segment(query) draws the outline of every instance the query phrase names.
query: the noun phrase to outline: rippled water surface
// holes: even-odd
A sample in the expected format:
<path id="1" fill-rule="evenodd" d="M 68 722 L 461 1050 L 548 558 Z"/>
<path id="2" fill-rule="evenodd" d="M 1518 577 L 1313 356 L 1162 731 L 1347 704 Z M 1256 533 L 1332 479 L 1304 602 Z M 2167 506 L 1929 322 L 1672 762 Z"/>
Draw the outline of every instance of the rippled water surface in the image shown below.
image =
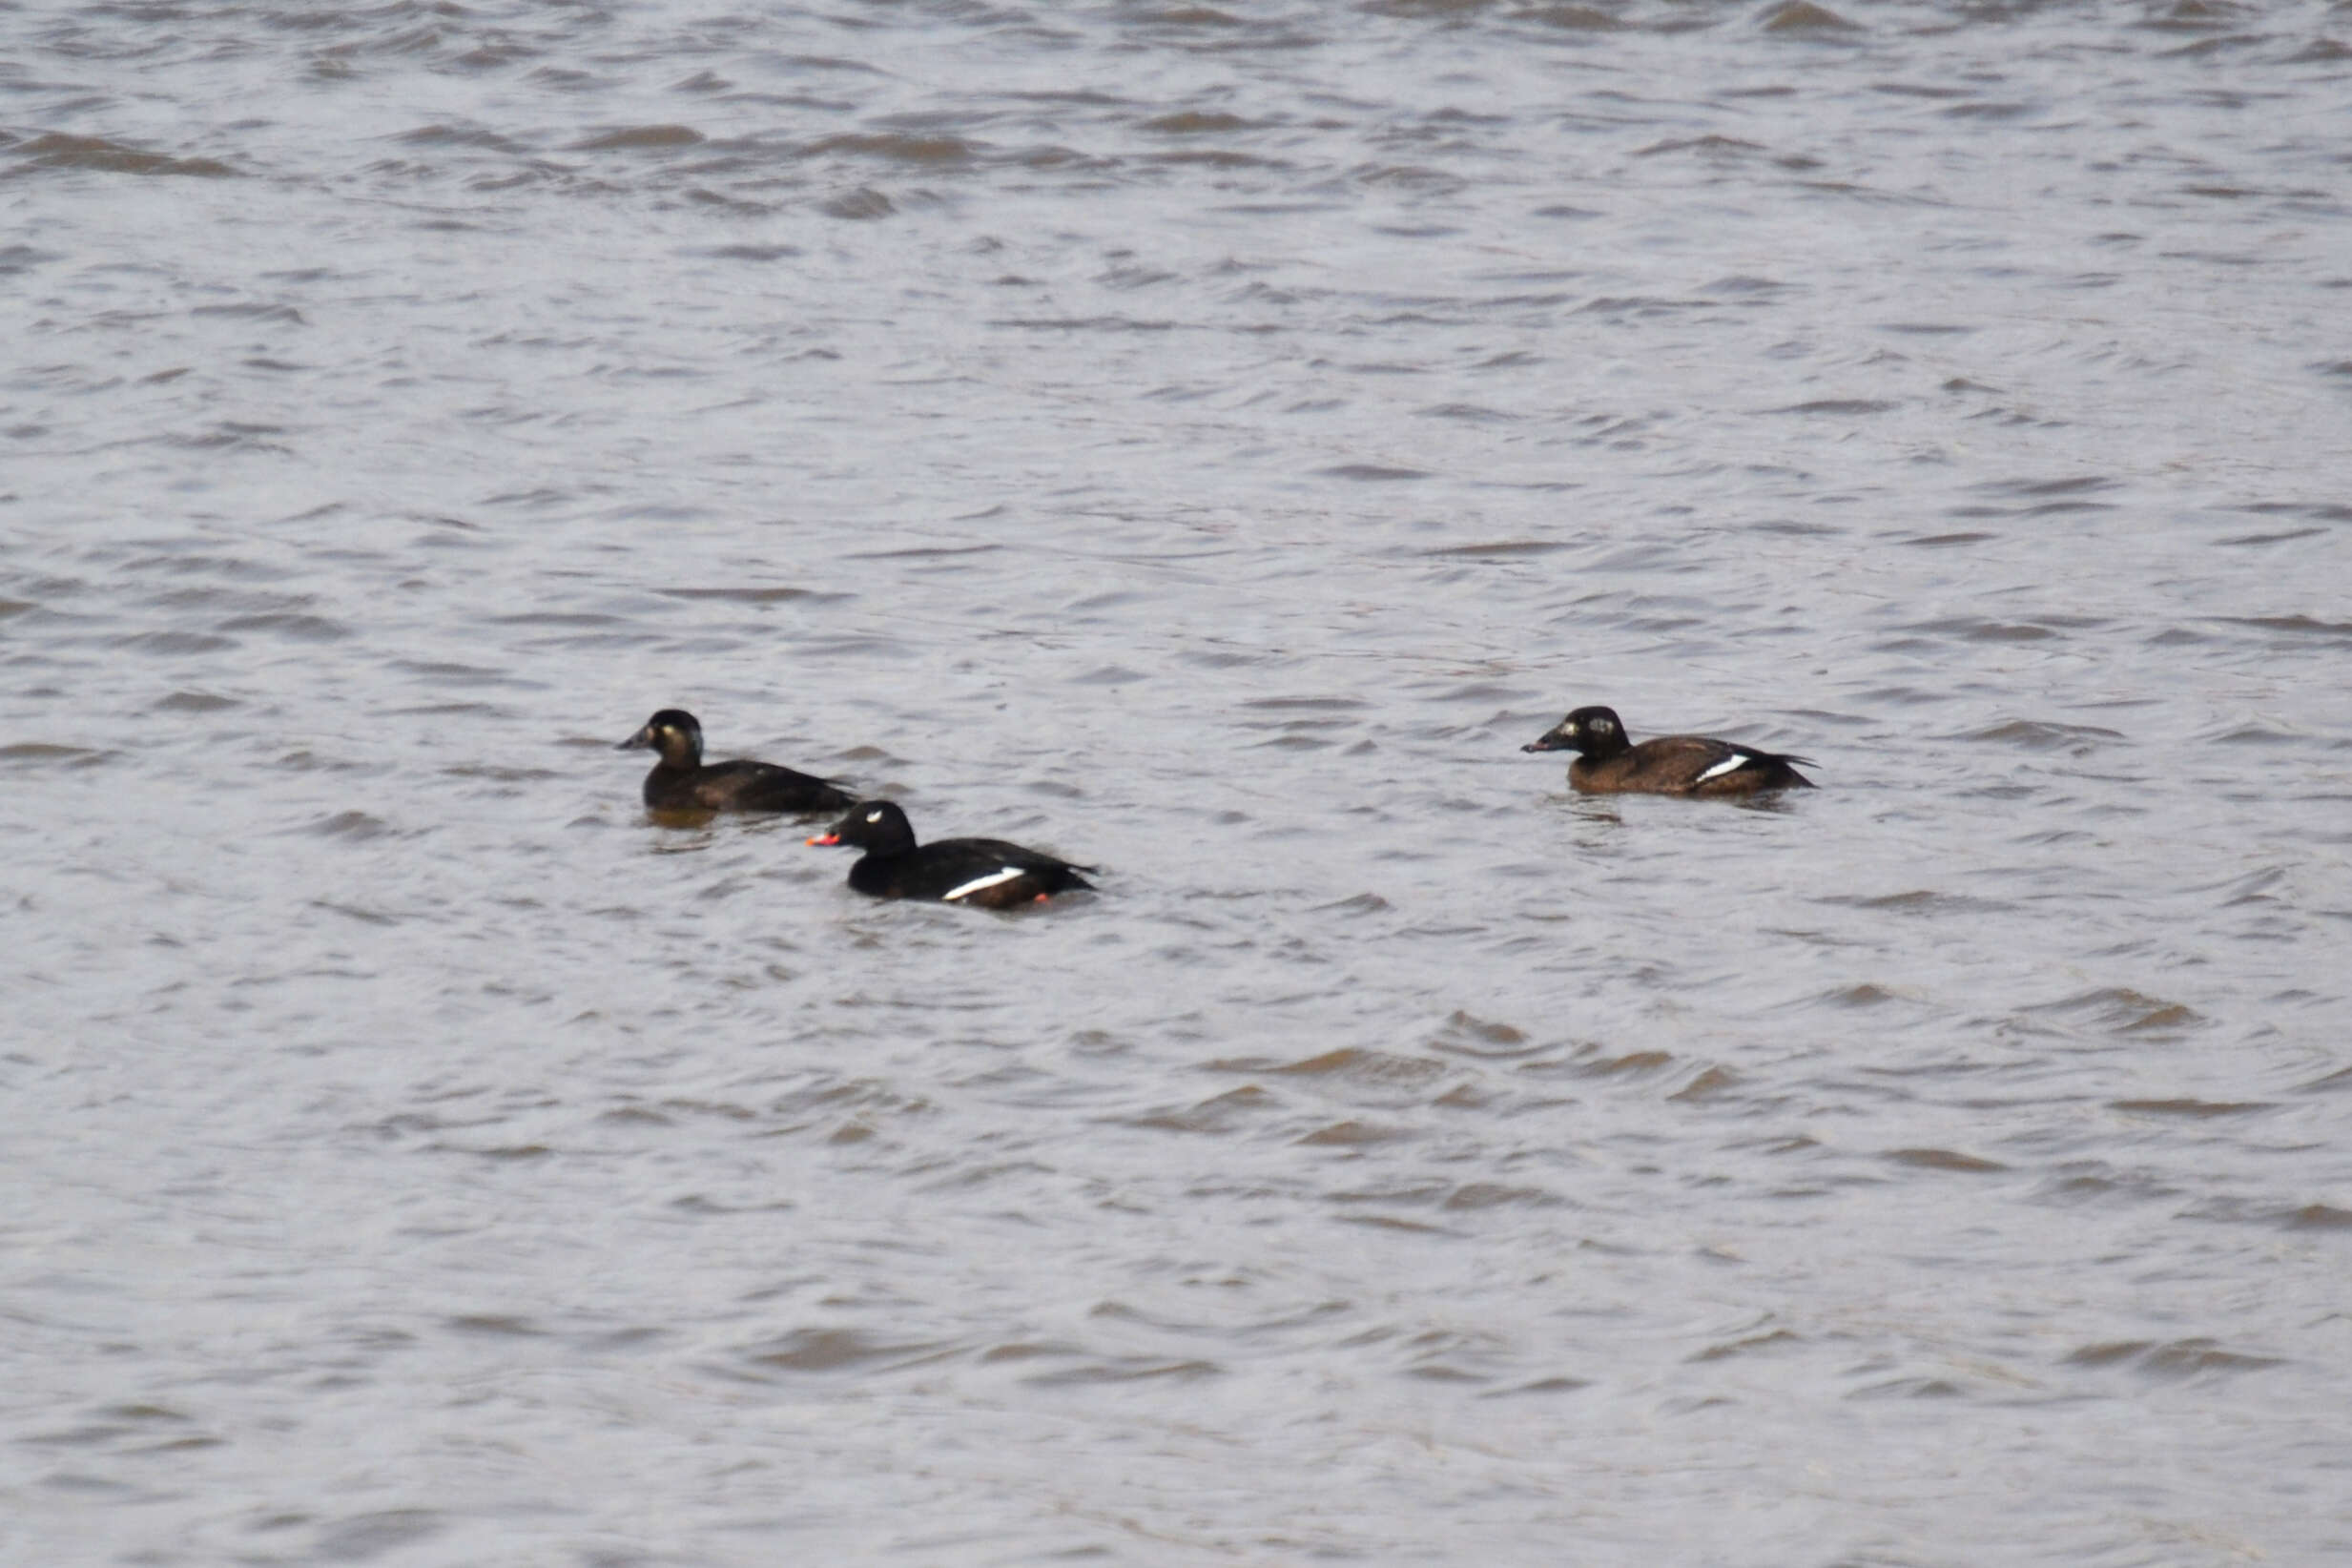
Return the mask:
<path id="1" fill-rule="evenodd" d="M 2352 1560 L 2352 14 L 2340 5 L 1104 4 L 25 6 L 0 25 L 0 795 L 8 1118 L 0 1238 L 0 1558 L 30 1563 L 1233 1563 L 2302 1565 Z M 650 822 L 617 740 L 664 705 L 699 712 L 716 753 L 785 760 L 904 800 L 921 833 L 1008 836 L 1105 867 L 1102 891 L 1019 915 L 863 902 L 795 821 Z M 1818 758 L 1821 789 L 1757 805 L 1580 795 L 1523 741 L 1595 701 L 1642 733 L 1705 732 Z"/>

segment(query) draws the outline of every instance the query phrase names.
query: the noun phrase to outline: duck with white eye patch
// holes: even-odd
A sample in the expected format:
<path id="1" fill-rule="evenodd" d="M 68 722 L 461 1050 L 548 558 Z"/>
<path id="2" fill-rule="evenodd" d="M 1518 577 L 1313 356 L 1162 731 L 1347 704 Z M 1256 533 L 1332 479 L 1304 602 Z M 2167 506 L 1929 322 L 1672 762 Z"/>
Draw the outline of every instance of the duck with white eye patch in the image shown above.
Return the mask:
<path id="1" fill-rule="evenodd" d="M 1742 797 L 1787 788 L 1812 788 L 1811 781 L 1796 771 L 1796 765 L 1818 766 L 1806 758 L 1769 753 L 1758 748 L 1702 736 L 1672 735 L 1632 744 L 1615 711 L 1605 707 L 1584 707 L 1570 712 L 1557 727 L 1520 749 L 1529 753 L 1569 750 L 1581 753 L 1569 765 L 1568 781 L 1578 792 L 1594 794 L 1646 793 L 1709 797 Z"/>
<path id="2" fill-rule="evenodd" d="M 982 838 L 949 838 L 919 845 L 906 815 L 894 801 L 873 800 L 857 803 L 825 833 L 806 839 L 813 846 L 854 845 L 866 851 L 849 871 L 848 885 L 855 890 L 877 897 L 926 899 L 1001 909 L 1046 899 L 1064 891 L 1092 889 L 1082 874 L 1097 870 L 1004 841 Z"/>
<path id="3" fill-rule="evenodd" d="M 701 761 L 702 729 L 693 714 L 675 709 L 656 712 L 638 732 L 615 749 L 650 749 L 661 758 L 644 780 L 643 796 L 646 806 L 654 812 L 688 813 L 732 811 L 804 815 L 841 810 L 856 798 L 828 780 L 774 764 L 744 758 L 706 764 Z"/>

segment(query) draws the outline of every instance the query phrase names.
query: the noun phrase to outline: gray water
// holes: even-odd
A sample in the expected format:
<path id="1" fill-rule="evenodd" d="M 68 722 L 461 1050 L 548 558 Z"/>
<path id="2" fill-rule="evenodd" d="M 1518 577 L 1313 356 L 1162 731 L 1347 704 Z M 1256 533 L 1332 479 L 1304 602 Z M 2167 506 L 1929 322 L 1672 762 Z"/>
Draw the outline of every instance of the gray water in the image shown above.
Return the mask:
<path id="1" fill-rule="evenodd" d="M 39 5 L 0 12 L 0 891 L 8 1029 L 0 1250 L 0 1559 L 30 1564 L 1558 1563 L 1908 1568 L 2337 1563 L 2352 1554 L 2352 17 L 2342 6 L 1117 5 L 531 6 Z M 650 822 L 618 740 L 665 705 L 695 710 L 717 755 L 763 755 L 902 799 L 921 833 L 1001 835 L 1104 866 L 1102 891 L 1017 915 L 862 901 L 803 822 Z M 1821 789 L 1759 805 L 1577 795 L 1523 741 L 1594 701 L 1642 733 L 1710 732 L 1817 758 Z"/>

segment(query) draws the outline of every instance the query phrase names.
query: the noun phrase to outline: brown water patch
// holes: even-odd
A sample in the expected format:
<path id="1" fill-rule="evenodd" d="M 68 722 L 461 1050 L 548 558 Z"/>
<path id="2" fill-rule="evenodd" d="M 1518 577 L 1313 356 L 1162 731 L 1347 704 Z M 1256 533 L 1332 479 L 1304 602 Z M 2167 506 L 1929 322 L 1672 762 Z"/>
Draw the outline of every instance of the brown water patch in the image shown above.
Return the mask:
<path id="1" fill-rule="evenodd" d="M 1712 1345 L 1693 1353 L 1687 1359 L 1697 1364 L 1746 1357 L 1758 1354 L 1791 1351 L 1806 1343 L 1805 1337 L 1789 1330 L 1775 1330 L 1765 1332 Z"/>
<path id="2" fill-rule="evenodd" d="M 1178 135 L 1226 134 L 1258 128 L 1256 123 L 1227 113 L 1215 112 L 1186 111 L 1140 122 L 1138 129 L 1158 134 Z"/>
<path id="3" fill-rule="evenodd" d="M 954 135 L 928 135 L 895 134 L 847 134 L 821 138 L 805 149 L 805 155 L 814 157 L 839 155 L 869 157 L 923 165 L 947 165 L 967 162 L 977 155 L 975 144 Z"/>
<path id="4" fill-rule="evenodd" d="M 1667 1096 L 1668 1102 L 1700 1103 L 1723 1097 L 1739 1088 L 1743 1081 L 1740 1074 L 1722 1066 L 1709 1066 L 1699 1073 L 1683 1087 Z"/>
<path id="5" fill-rule="evenodd" d="M 1838 1006 L 1864 1008 L 1876 1007 L 1893 1001 L 1914 1000 L 1874 984 L 1864 982 L 1824 994 L 1820 1000 Z"/>
<path id="6" fill-rule="evenodd" d="M 1028 1385 L 1046 1387 L 1106 1384 L 1120 1385 L 1158 1381 L 1189 1382 L 1223 1376 L 1225 1369 L 1213 1361 L 1198 1358 L 1128 1357 L 1112 1360 L 1097 1360 L 1090 1365 L 1029 1376 L 1021 1380 Z"/>
<path id="7" fill-rule="evenodd" d="M 1903 406 L 1902 402 L 1888 400 L 1833 399 L 1819 400 L 1764 410 L 1772 414 L 1821 415 L 1843 417 L 1857 417 L 1898 410 Z"/>
<path id="8" fill-rule="evenodd" d="M 1256 1085 L 1246 1085 L 1198 1103 L 1183 1110 L 1159 1112 L 1132 1118 L 1129 1124 L 1143 1128 L 1190 1133 L 1218 1134 L 1239 1127 L 1257 1115 L 1276 1107 L 1276 1099 Z"/>
<path id="9" fill-rule="evenodd" d="M 2352 622 L 2323 620 L 2303 614 L 2290 616 L 2219 617 L 2223 623 L 2242 626 L 2297 636 L 2318 637 L 2333 641 L 2352 639 Z"/>
<path id="10" fill-rule="evenodd" d="M 1446 1196 L 1441 1207 L 1449 1210 L 1475 1210 L 1504 1207 L 1547 1207 L 1560 1206 L 1564 1201 L 1558 1195 L 1532 1186 L 1483 1182 L 1460 1185 Z"/>
<path id="11" fill-rule="evenodd" d="M 703 134 L 686 126 L 674 124 L 658 124 L 616 129 L 572 143 L 575 151 L 632 150 L 647 149 L 657 150 L 697 145 L 707 140 Z"/>
<path id="12" fill-rule="evenodd" d="M 152 152 L 104 138 L 52 133 L 41 134 L 10 150 L 37 167 L 119 173 L 142 175 L 187 176 L 214 178 L 234 176 L 236 170 L 215 158 L 180 158 Z"/>
<path id="13" fill-rule="evenodd" d="M 1459 1009 L 1450 1016 L 1429 1044 L 1434 1050 L 1472 1058 L 1505 1059 L 1530 1055 L 1528 1035 L 1508 1022 L 1481 1019 Z"/>
<path id="14" fill-rule="evenodd" d="M 1353 1147 L 1391 1142 L 1413 1135 L 1401 1129 L 1376 1125 L 1352 1119 L 1328 1124 L 1295 1141 L 1303 1146 L 1331 1146 Z"/>
<path id="15" fill-rule="evenodd" d="M 1675 1060 L 1671 1052 L 1656 1050 L 1639 1050 L 1614 1057 L 1602 1055 L 1599 1046 L 1586 1046 L 1578 1051 L 1574 1069 L 1582 1076 L 1600 1077 L 1647 1076 L 1671 1066 Z"/>
<path id="16" fill-rule="evenodd" d="M 1784 0 L 1783 4 L 1768 9 L 1758 21 L 1757 27 L 1768 33 L 1834 34 L 1862 31 L 1859 25 L 1809 0 Z"/>
<path id="17" fill-rule="evenodd" d="M 19 742 L 0 746 L 0 765 L 14 767 L 62 766 L 88 767 L 104 761 L 112 753 L 96 749 L 40 742 Z"/>
<path id="18" fill-rule="evenodd" d="M 849 1329 L 805 1329 L 794 1331 L 741 1353 L 739 1360 L 756 1368 L 799 1374 L 819 1374 L 851 1371 L 899 1370 L 935 1361 L 955 1353 L 957 1348 L 945 1341 L 897 1341 L 881 1339 Z"/>
<path id="19" fill-rule="evenodd" d="M 1946 1149 L 1927 1147 L 1913 1147 L 1888 1150 L 1882 1157 L 1888 1162 L 1917 1168 L 1965 1173 L 1994 1173 L 2011 1168 L 2000 1163 Z"/>
<path id="20" fill-rule="evenodd" d="M 2136 1340 L 2101 1343 L 2083 1347 L 2065 1357 L 2067 1364 L 2096 1368 L 2127 1366 L 2154 1375 L 2177 1379 L 2211 1372 L 2238 1372 L 2262 1370 L 2284 1364 L 2278 1358 L 2229 1351 L 2209 1338 L 2192 1338 L 2170 1342 Z"/>

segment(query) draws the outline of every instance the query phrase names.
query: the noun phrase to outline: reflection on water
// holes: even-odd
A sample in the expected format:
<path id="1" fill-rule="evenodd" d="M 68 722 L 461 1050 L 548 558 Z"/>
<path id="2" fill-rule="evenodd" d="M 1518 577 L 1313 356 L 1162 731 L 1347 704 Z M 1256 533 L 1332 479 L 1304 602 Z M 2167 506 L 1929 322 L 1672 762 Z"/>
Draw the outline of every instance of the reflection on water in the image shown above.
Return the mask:
<path id="1" fill-rule="evenodd" d="M 1557 1562 L 1565 1538 L 1608 1560 L 2321 1562 L 2352 1549 L 2328 1486 L 2347 1394 L 2335 1324 L 2352 1202 L 2345 1149 L 2346 615 L 2341 20 L 2326 9 L 1481 7 L 858 7 L 836 12 L 398 6 L 318 12 L 142 8 L 10 15 L 5 418 L 0 418 L 0 775 L 9 855 L 11 1408 L 4 1541 L 38 1560 L 765 1563 L 791 1557 Z M 925 834 L 999 836 L 1103 863 L 1102 894 L 1019 917 L 861 900 L 790 818 L 651 819 L 612 737 L 674 704 L 723 741 L 905 801 Z M 1580 704 L 1819 759 L 1818 791 L 1744 804 L 1580 795 L 1523 741 Z"/>

